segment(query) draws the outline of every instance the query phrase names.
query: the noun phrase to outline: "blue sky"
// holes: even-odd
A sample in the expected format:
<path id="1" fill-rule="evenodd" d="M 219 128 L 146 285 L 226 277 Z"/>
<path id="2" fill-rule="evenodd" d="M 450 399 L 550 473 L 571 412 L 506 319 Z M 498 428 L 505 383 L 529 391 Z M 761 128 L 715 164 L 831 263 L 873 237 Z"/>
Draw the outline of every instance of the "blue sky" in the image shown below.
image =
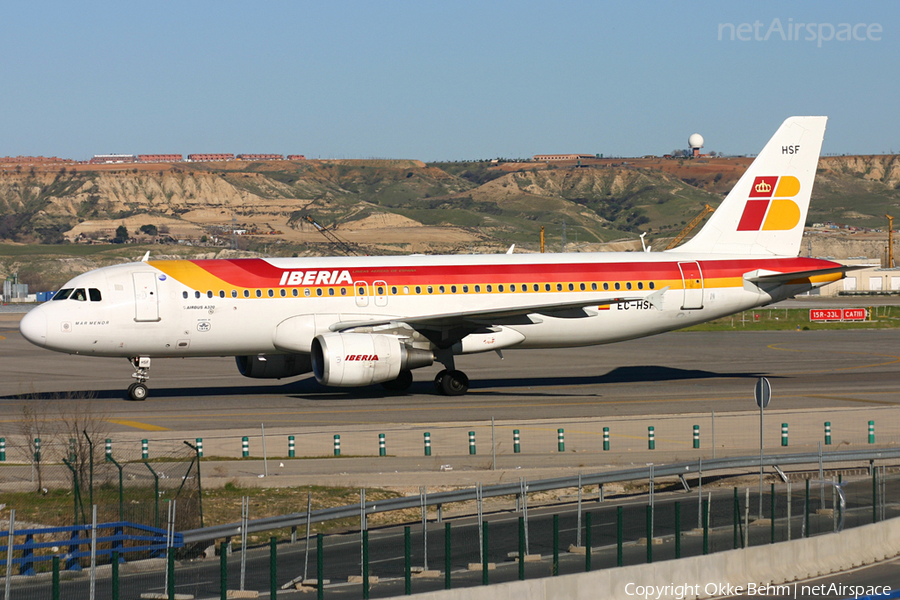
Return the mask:
<path id="1" fill-rule="evenodd" d="M 583 152 L 627 156 L 665 153 L 685 146 L 689 133 L 702 133 L 708 149 L 734 154 L 757 153 L 784 118 L 798 113 L 830 116 L 823 153 L 900 153 L 900 77 L 900 4 L 893 2 L 552 2 L 386 1 L 46 2 L 4 2 L 0 30 L 0 155 L 41 155 L 85 159 L 100 153 L 273 152 L 319 158 L 415 158 L 428 161 L 531 156 L 538 153 Z M 800 39 L 783 40 L 777 31 L 760 40 L 777 19 L 783 29 L 803 22 Z M 858 39 L 828 40 L 830 26 L 838 36 L 842 23 L 850 23 Z M 745 22 L 752 32 L 746 42 L 729 36 Z"/>

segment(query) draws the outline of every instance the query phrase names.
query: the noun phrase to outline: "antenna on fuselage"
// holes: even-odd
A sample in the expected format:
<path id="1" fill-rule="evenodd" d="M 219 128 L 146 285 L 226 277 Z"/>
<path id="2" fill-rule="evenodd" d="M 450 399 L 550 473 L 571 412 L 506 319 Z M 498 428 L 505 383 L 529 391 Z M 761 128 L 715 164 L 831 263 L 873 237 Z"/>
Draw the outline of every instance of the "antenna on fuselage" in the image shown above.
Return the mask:
<path id="1" fill-rule="evenodd" d="M 150 251 L 148 250 L 145 254 L 141 260 L 141 262 L 148 262 L 148 260 L 150 256 Z"/>

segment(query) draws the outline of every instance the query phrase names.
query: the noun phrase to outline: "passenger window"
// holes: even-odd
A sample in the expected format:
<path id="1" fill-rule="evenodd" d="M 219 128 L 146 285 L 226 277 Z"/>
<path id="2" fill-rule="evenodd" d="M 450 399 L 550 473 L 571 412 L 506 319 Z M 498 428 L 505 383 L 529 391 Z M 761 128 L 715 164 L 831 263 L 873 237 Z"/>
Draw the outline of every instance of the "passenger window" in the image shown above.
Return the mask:
<path id="1" fill-rule="evenodd" d="M 416 286 L 415 289 L 415 293 L 417 294 L 421 294 L 421 286 Z"/>
<path id="2" fill-rule="evenodd" d="M 283 297 L 281 298 L 286 297 L 286 290 L 283 288 L 281 288 L 280 291 L 280 296 Z"/>
<path id="3" fill-rule="evenodd" d="M 60 289 L 54 296 L 51 300 L 64 300 L 68 298 L 71 294 L 73 290 L 70 288 L 65 289 Z"/>
<path id="4" fill-rule="evenodd" d="M 321 297 L 323 295 L 323 291 L 322 288 L 317 288 L 316 291 L 317 296 Z"/>
<path id="5" fill-rule="evenodd" d="M 213 293 L 210 289 L 207 293 L 207 297 L 209 298 L 213 298 Z"/>
<path id="6" fill-rule="evenodd" d="M 498 292 L 503 292 L 504 290 L 504 286 L 505 285 L 501 284 L 499 285 L 498 286 Z"/>
<path id="7" fill-rule="evenodd" d="M 609 289 L 609 285 L 608 283 L 604 283 L 603 286 L 603 290 L 606 291 Z"/>
<path id="8" fill-rule="evenodd" d="M 442 284 L 438 289 L 441 294 L 445 293 L 445 288 Z"/>
<path id="9" fill-rule="evenodd" d="M 432 294 L 433 292 L 433 286 L 428 285 L 426 289 L 428 294 Z"/>
<path id="10" fill-rule="evenodd" d="M 335 291 L 334 288 L 328 288 L 328 294 L 329 296 L 333 296 L 335 295 Z"/>
<path id="11" fill-rule="evenodd" d="M 641 290 L 643 289 L 643 282 L 639 282 L 637 283 L 637 287 L 640 291 Z"/>
<path id="12" fill-rule="evenodd" d="M 538 292 L 539 290 L 540 289 L 538 284 L 533 284 L 533 288 L 532 288 L 534 292 Z"/>
<path id="13" fill-rule="evenodd" d="M 621 287 L 619 282 L 616 282 L 614 286 L 616 290 L 620 290 Z"/>
<path id="14" fill-rule="evenodd" d="M 510 287 L 510 292 L 515 292 L 516 290 L 516 286 L 515 284 L 511 284 Z"/>
<path id="15" fill-rule="evenodd" d="M 90 299 L 93 302 L 101 302 L 101 293 L 99 289 L 91 288 L 88 290 Z"/>
<path id="16" fill-rule="evenodd" d="M 547 292 L 551 291 L 551 286 L 548 282 L 548 284 L 545 284 L 545 291 L 547 291 Z"/>
<path id="17" fill-rule="evenodd" d="M 220 298 L 224 298 L 226 297 L 226 293 L 224 290 L 220 290 L 219 292 L 219 296 Z"/>
<path id="18" fill-rule="evenodd" d="M 347 294 L 347 288 L 343 287 L 342 287 L 340 292 L 342 296 L 346 296 Z"/>
<path id="19" fill-rule="evenodd" d="M 256 289 L 255 292 L 255 294 L 257 298 L 261 298 L 262 296 L 262 292 L 260 289 Z"/>
<path id="20" fill-rule="evenodd" d="M 294 288 L 290 291 L 292 291 L 292 296 L 294 297 L 298 297 L 299 295 L 299 290 L 296 288 Z"/>
<path id="21" fill-rule="evenodd" d="M 404 295 L 408 295 L 410 293 L 409 288 L 408 286 L 404 286 L 403 289 L 403 293 Z"/>
<path id="22" fill-rule="evenodd" d="M 468 293 L 469 291 L 469 286 L 467 285 L 463 285 L 462 288 L 463 293 Z"/>
<path id="23" fill-rule="evenodd" d="M 481 289 L 479 284 L 478 286 L 477 283 L 474 287 L 474 291 L 477 293 L 480 293 Z"/>
<path id="24" fill-rule="evenodd" d="M 237 290 L 231 290 L 231 296 L 232 298 L 236 298 L 238 297 L 238 293 Z"/>
<path id="25" fill-rule="evenodd" d="M 573 283 L 569 283 L 568 286 L 568 290 L 570 291 L 574 291 L 574 285 Z"/>
<path id="26" fill-rule="evenodd" d="M 649 287 L 651 290 L 655 288 L 655 284 L 654 282 L 650 282 L 649 285 Z"/>
<path id="27" fill-rule="evenodd" d="M 188 293 L 187 291 L 183 291 L 183 298 L 186 299 L 188 298 Z"/>
<path id="28" fill-rule="evenodd" d="M 358 295 L 361 296 L 365 296 L 366 294 L 366 288 L 361 286 L 362 287 L 358 287 Z"/>
<path id="29" fill-rule="evenodd" d="M 556 286 L 557 291 L 562 291 L 563 289 L 563 287 L 561 283 L 557 283 Z"/>
<path id="30" fill-rule="evenodd" d="M 249 298 L 250 296 L 250 294 L 249 290 L 245 289 L 244 291 L 243 289 L 243 295 L 245 298 Z"/>
<path id="31" fill-rule="evenodd" d="M 268 297 L 274 297 L 274 290 L 270 289 L 268 289 L 267 292 Z"/>
<path id="32" fill-rule="evenodd" d="M 194 294 L 196 299 L 199 299 L 201 296 L 200 292 L 196 290 Z"/>
<path id="33" fill-rule="evenodd" d="M 591 285 L 592 292 L 593 291 L 597 291 L 598 287 L 596 282 L 593 282 Z"/>
<path id="34" fill-rule="evenodd" d="M 304 295 L 305 297 L 309 297 L 311 296 L 311 292 L 309 288 L 305 288 L 304 291 Z"/>
<path id="35" fill-rule="evenodd" d="M 631 282 L 627 282 L 626 284 L 626 288 L 627 290 L 631 290 L 632 288 L 632 286 Z"/>
<path id="36" fill-rule="evenodd" d="M 385 295 L 385 288 L 381 286 L 378 286 L 377 289 L 377 295 L 381 296 L 384 295 Z"/>
<path id="37" fill-rule="evenodd" d="M 491 284 L 488 284 L 486 287 L 486 291 L 489 293 L 493 291 L 493 288 Z"/>
<path id="38" fill-rule="evenodd" d="M 586 285 L 583 283 L 580 284 L 580 289 L 581 291 L 585 291 L 586 289 Z"/>
<path id="39" fill-rule="evenodd" d="M 391 295 L 397 295 L 398 291 L 398 289 L 396 286 L 392 286 L 391 289 Z"/>

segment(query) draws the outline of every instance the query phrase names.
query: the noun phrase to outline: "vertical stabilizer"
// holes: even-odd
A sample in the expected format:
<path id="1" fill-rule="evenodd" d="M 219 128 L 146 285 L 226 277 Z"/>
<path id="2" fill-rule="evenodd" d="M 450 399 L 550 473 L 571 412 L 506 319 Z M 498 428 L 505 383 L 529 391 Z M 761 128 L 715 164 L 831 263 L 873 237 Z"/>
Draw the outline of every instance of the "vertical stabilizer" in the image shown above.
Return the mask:
<path id="1" fill-rule="evenodd" d="M 798 256 L 826 124 L 827 117 L 789 117 L 780 127 L 699 233 L 688 242 L 668 252 Z"/>

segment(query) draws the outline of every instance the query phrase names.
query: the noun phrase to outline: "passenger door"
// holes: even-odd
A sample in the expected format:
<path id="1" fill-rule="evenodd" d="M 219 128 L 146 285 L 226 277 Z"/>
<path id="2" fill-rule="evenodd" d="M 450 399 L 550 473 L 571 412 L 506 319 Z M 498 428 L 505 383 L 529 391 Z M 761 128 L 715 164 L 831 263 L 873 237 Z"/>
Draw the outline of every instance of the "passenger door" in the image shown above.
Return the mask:
<path id="1" fill-rule="evenodd" d="M 159 313 L 156 274 L 152 272 L 135 272 L 133 276 L 135 307 L 135 321 L 140 322 L 155 322 L 160 320 Z"/>

